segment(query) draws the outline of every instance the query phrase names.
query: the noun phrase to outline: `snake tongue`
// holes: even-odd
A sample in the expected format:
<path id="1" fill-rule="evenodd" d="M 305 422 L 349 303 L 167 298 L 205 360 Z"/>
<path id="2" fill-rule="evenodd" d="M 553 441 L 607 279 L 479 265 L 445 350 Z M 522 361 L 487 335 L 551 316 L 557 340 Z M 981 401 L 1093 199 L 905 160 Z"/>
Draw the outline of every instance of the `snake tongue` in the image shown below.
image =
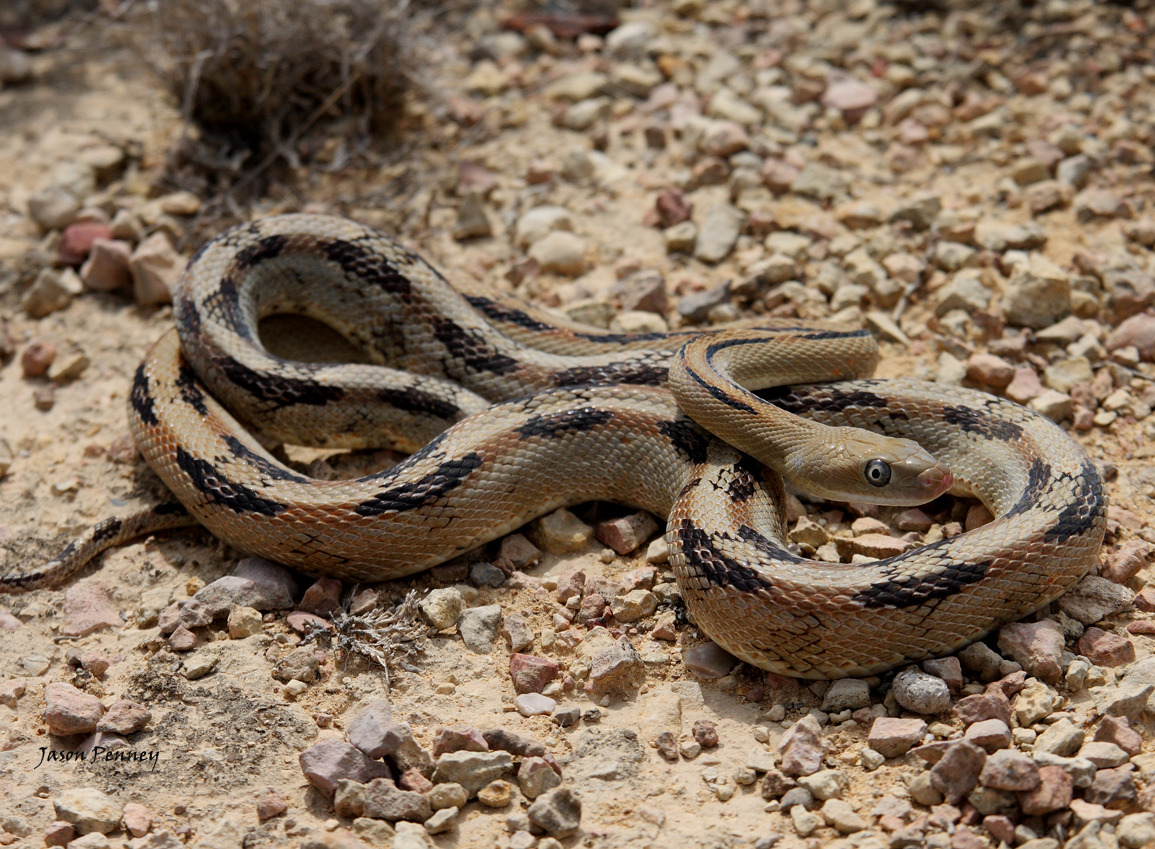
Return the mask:
<path id="1" fill-rule="evenodd" d="M 939 465 L 923 471 L 917 478 L 917 484 L 920 491 L 925 494 L 927 502 L 948 491 L 953 483 L 953 476 L 949 471 Z"/>

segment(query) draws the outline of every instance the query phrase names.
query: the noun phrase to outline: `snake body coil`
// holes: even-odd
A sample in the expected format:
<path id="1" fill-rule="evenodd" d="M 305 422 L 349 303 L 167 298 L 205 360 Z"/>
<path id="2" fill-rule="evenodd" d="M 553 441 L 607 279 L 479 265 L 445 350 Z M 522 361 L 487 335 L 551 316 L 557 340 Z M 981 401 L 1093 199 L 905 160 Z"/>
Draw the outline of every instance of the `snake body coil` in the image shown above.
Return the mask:
<path id="1" fill-rule="evenodd" d="M 424 261 L 381 235 L 348 221 L 318 216 L 283 216 L 233 229 L 207 245 L 190 262 L 177 303 L 178 330 L 160 339 L 136 374 L 129 403 L 132 432 L 144 456 L 192 516 L 175 507 L 100 524 L 40 571 L 2 578 L 1 589 L 60 581 L 100 550 L 146 531 L 197 521 L 234 547 L 318 574 L 373 582 L 411 574 L 500 536 L 557 507 L 601 498 L 669 516 L 666 538 L 678 584 L 695 623 L 728 651 L 767 670 L 810 679 L 873 674 L 912 660 L 948 653 L 1056 599 L 1094 565 L 1104 535 L 1106 500 L 1098 471 L 1080 447 L 1055 424 L 1012 403 L 978 392 L 905 381 L 853 380 L 776 390 L 774 384 L 862 377 L 872 371 L 877 353 L 868 334 L 807 322 L 777 321 L 691 342 L 692 333 L 622 336 L 560 321 L 511 299 L 476 289 L 454 289 Z M 850 485 L 891 489 L 890 503 L 919 503 L 945 490 L 979 497 L 997 518 L 976 530 L 874 563 L 832 564 L 802 559 L 786 546 L 781 478 L 762 466 L 792 474 L 826 461 L 841 462 Z M 417 453 L 386 471 L 348 482 L 311 480 L 277 462 L 232 414 L 274 439 L 336 448 L 386 444 Z M 298 363 L 274 357 L 258 341 L 257 321 L 274 312 L 302 313 L 331 325 L 364 354 L 363 364 Z M 753 460 L 685 415 L 666 384 L 668 371 L 685 409 L 759 459 Z M 783 443 L 774 449 L 735 433 L 756 425 Z M 854 430 L 862 427 L 883 436 L 863 438 L 862 461 L 842 462 L 860 448 Z M 910 440 L 950 467 L 948 474 Z M 843 472 L 817 474 L 828 485 Z"/>

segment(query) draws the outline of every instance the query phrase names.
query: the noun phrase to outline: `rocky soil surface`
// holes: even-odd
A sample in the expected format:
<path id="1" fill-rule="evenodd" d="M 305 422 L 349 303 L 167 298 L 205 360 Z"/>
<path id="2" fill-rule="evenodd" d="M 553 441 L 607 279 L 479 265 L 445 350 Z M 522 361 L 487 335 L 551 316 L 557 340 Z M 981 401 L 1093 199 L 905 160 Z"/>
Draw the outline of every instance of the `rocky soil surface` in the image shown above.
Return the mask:
<path id="1" fill-rule="evenodd" d="M 616 19 L 529 16 L 482 6 L 440 43 L 402 151 L 368 168 L 333 137 L 328 167 L 303 168 L 235 217 L 305 209 L 347 215 L 396 235 L 454 278 L 485 281 L 593 324 L 628 331 L 712 325 L 755 314 L 865 322 L 883 341 L 882 377 L 907 375 L 999 393 L 1064 424 L 1091 453 L 1109 481 L 1109 530 L 1100 568 L 1050 609 L 949 657 L 871 679 L 805 683 L 762 672 L 725 655 L 686 620 L 656 521 L 599 504 L 554 513 L 475 555 L 396 584 L 352 588 L 240 556 L 200 530 L 163 535 L 110 552 L 70 587 L 0 598 L 0 845 L 100 847 L 620 846 L 1105 849 L 1155 846 L 1155 611 L 1152 442 L 1155 438 L 1155 6 L 1068 0 L 986 4 L 657 0 Z M 169 291 L 192 249 L 226 224 L 216 203 L 162 180 L 166 155 L 183 130 L 174 107 L 102 17 L 8 37 L 0 61 L 0 570 L 37 565 L 98 519 L 158 502 L 164 491 L 130 445 L 124 410 L 131 374 L 150 343 L 172 324 Z M 970 529 L 990 519 L 980 505 L 945 499 L 917 510 L 795 503 L 791 539 L 801 553 L 834 560 L 881 554 Z M 288 457 L 317 474 L 379 467 L 391 457 L 342 458 L 290 451 Z"/>

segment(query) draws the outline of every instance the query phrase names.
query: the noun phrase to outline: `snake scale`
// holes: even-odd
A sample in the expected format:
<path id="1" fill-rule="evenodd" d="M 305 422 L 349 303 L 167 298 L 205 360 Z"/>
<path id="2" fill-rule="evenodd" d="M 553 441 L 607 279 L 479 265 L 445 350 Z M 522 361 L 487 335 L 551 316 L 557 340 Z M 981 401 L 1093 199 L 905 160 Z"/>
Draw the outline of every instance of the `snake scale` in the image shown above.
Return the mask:
<path id="1" fill-rule="evenodd" d="M 208 243 L 191 260 L 174 303 L 178 327 L 161 338 L 137 371 L 128 402 L 132 433 L 144 457 L 181 502 L 98 524 L 44 567 L 0 578 L 0 592 L 59 583 L 105 548 L 162 528 L 199 523 L 233 547 L 320 575 L 374 582 L 409 575 L 501 536 L 557 507 L 603 499 L 668 517 L 666 536 L 674 575 L 693 621 L 725 650 L 764 669 L 805 679 L 871 675 L 914 660 L 949 653 L 1059 597 L 1095 564 L 1105 531 L 1106 500 L 1100 475 L 1080 446 L 1055 424 L 1013 403 L 979 392 L 906 380 L 870 380 L 878 348 L 867 332 L 796 320 L 767 320 L 710 334 L 682 332 L 623 335 L 570 322 L 472 284 L 455 288 L 421 258 L 375 231 L 332 216 L 283 215 L 234 228 Z M 997 518 L 974 530 L 871 563 L 835 564 L 804 559 L 786 544 L 782 473 L 818 496 L 898 504 L 921 503 L 945 492 L 978 497 Z M 416 453 L 389 469 L 352 481 L 319 481 L 289 469 L 263 448 L 249 428 L 272 440 L 331 447 L 385 446 Z M 296 362 L 269 354 L 257 335 L 258 320 L 275 313 L 298 313 L 331 325 L 363 355 L 360 363 Z"/>

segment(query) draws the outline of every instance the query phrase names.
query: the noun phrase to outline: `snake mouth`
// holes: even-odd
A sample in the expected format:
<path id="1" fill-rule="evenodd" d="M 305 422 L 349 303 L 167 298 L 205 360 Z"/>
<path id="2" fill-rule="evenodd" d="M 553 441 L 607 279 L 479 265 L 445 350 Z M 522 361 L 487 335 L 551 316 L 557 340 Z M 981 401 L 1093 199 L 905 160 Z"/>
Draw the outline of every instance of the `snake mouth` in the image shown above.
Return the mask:
<path id="1" fill-rule="evenodd" d="M 953 476 L 949 471 L 939 465 L 925 470 L 919 474 L 916 480 L 920 493 L 924 494 L 928 501 L 933 499 L 947 492 L 953 483 Z"/>

